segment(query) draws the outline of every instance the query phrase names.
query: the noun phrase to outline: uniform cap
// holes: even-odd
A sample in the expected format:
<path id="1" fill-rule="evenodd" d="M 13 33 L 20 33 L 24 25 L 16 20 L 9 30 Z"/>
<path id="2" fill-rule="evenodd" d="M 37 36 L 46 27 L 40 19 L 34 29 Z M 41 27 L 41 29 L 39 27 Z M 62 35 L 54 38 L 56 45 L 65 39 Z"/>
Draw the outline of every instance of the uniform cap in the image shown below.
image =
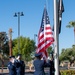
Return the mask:
<path id="1" fill-rule="evenodd" d="M 15 58 L 15 56 L 9 56 L 9 58 Z"/>
<path id="2" fill-rule="evenodd" d="M 12 56 L 12 58 L 15 58 L 15 56 Z"/>
<path id="3" fill-rule="evenodd" d="M 42 53 L 35 53 L 35 57 L 38 57 L 42 55 Z"/>

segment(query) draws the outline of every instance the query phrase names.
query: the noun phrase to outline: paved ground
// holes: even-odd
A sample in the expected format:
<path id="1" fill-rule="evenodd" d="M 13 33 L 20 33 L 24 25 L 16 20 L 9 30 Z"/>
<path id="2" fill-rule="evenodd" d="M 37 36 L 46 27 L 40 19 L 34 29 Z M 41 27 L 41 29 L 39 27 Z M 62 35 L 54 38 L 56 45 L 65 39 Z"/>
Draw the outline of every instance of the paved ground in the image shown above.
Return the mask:
<path id="1" fill-rule="evenodd" d="M 0 68 L 0 75 L 10 75 L 7 73 L 9 73 L 8 69 L 3 69 L 3 73 L 1 69 Z M 26 70 L 25 73 L 25 75 L 33 75 L 34 71 L 33 69 L 32 71 Z"/>
<path id="2" fill-rule="evenodd" d="M 30 71 L 29 69 L 25 69 L 25 75 L 33 75 L 34 73 L 34 69 L 33 69 Z M 9 73 L 8 69 L 3 69 L 3 74 L 2 73 L 1 67 L 0 69 L 0 75 L 9 75 L 7 74 Z M 45 71 L 46 75 L 48 75 L 49 71 L 49 68 L 45 68 Z M 66 70 L 68 68 L 64 67 L 60 67 L 60 70 Z M 75 67 L 71 67 L 72 70 L 75 70 Z"/>
<path id="3" fill-rule="evenodd" d="M 34 70 L 33 68 L 30 72 L 29 69 L 26 69 L 25 71 L 25 75 L 33 75 L 34 74 Z M 9 73 L 8 69 L 3 69 L 3 74 L 1 69 L 0 68 L 0 75 L 10 75 L 7 73 Z M 47 67 L 45 70 L 46 75 L 48 74 L 49 70 Z"/>
<path id="4" fill-rule="evenodd" d="M 26 72 L 25 75 L 33 75 L 35 73 L 33 72 Z M 0 75 L 8 75 L 10 74 L 6 73 L 1 74 L 0 72 Z M 48 75 L 48 73 L 45 74 Z"/>
<path id="5" fill-rule="evenodd" d="M 26 71 L 25 75 L 33 75 L 34 73 L 33 72 L 29 72 L 27 73 Z M 1 75 L 10 75 L 7 73 L 2 73 L 4 74 L 0 74 Z"/>

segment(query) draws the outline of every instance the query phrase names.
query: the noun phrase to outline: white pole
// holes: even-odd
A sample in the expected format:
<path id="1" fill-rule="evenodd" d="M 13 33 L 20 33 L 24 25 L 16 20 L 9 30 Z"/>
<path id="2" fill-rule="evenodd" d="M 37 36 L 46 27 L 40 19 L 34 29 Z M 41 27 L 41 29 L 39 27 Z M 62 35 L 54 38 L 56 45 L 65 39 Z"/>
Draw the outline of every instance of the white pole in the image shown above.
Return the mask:
<path id="1" fill-rule="evenodd" d="M 58 29 L 59 31 L 58 24 L 58 0 L 54 0 L 54 40 L 55 38 L 54 47 L 55 61 L 54 59 L 55 65 L 55 75 L 59 75 L 59 36 Z"/>

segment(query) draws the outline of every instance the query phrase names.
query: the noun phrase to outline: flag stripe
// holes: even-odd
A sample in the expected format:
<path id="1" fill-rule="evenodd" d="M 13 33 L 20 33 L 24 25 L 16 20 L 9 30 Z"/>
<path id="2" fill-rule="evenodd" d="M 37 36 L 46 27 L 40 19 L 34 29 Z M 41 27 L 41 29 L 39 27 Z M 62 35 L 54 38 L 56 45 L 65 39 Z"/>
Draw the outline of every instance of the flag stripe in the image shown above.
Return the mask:
<path id="1" fill-rule="evenodd" d="M 46 44 L 45 40 L 46 42 L 47 41 L 52 40 L 50 42 L 55 40 L 52 38 L 53 37 L 50 38 L 51 37 L 47 38 L 44 40 L 42 39 L 41 38 L 39 45 L 38 43 L 38 48 L 45 43 Z"/>
<path id="2" fill-rule="evenodd" d="M 42 52 L 46 50 L 46 48 L 47 48 L 54 42 L 50 42 L 46 44 L 44 44 L 41 46 L 41 50 L 40 47 L 38 48 L 37 52 Z"/>
<path id="3" fill-rule="evenodd" d="M 51 32 L 46 32 L 45 35 L 50 35 L 54 33 Z"/>

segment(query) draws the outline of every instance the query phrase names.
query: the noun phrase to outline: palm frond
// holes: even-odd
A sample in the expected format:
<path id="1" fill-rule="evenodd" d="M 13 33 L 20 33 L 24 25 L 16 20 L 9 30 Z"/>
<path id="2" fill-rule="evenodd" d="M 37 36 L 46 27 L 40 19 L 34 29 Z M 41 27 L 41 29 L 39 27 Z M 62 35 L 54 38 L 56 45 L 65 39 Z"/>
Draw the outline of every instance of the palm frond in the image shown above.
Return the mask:
<path id="1" fill-rule="evenodd" d="M 70 21 L 69 24 L 70 25 L 73 27 L 75 27 L 75 21 Z"/>
<path id="2" fill-rule="evenodd" d="M 66 27 L 68 28 L 75 27 L 75 21 L 70 21 L 68 25 Z"/>
<path id="3" fill-rule="evenodd" d="M 73 27 L 70 25 L 65 26 L 68 28 L 69 28 Z"/>

